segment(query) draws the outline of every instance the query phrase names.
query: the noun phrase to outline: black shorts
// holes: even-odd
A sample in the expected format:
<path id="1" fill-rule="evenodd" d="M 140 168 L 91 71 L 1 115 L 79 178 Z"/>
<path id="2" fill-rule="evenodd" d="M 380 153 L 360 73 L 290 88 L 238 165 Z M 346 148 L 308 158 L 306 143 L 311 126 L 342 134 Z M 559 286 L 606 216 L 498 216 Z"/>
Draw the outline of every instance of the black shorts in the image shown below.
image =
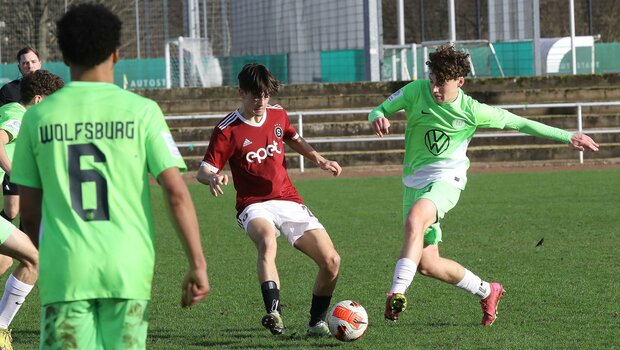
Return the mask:
<path id="1" fill-rule="evenodd" d="M 19 195 L 18 190 L 18 186 L 15 184 L 10 182 L 10 180 L 9 175 L 5 174 L 2 184 L 3 191 L 3 195 Z"/>

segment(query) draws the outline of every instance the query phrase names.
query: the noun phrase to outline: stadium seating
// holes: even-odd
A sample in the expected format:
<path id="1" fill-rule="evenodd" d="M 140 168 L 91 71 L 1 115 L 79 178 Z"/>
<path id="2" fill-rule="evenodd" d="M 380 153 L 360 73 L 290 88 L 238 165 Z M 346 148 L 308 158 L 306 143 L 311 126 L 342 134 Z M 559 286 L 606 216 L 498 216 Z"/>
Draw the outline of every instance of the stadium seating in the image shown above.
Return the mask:
<path id="1" fill-rule="evenodd" d="M 469 79 L 463 88 L 468 94 L 482 102 L 494 105 L 620 101 L 620 74 L 586 76 L 563 76 L 505 79 Z M 344 166 L 362 166 L 397 165 L 401 163 L 404 149 L 402 139 L 375 142 L 365 140 L 351 141 L 352 138 L 373 137 L 372 131 L 364 113 L 338 113 L 329 115 L 303 114 L 303 135 L 313 146 L 327 157 L 337 160 Z M 389 95 L 408 82 L 366 82 L 360 83 L 285 85 L 278 96 L 273 96 L 270 103 L 278 103 L 291 112 L 355 109 L 370 109 L 381 103 Z M 486 167 L 576 164 L 579 160 L 578 154 L 564 145 L 542 139 L 526 136 L 501 137 L 496 135 L 499 131 L 481 129 L 471 143 L 468 153 L 473 164 Z M 222 87 L 205 89 L 141 90 L 136 92 L 156 100 L 167 115 L 225 114 L 237 108 L 239 101 L 236 87 Z M 610 133 L 605 130 L 620 130 L 620 106 L 593 106 L 582 108 L 584 130 L 597 130 L 593 137 L 602 146 L 598 153 L 585 153 L 585 162 L 589 164 L 620 162 L 620 132 Z M 206 149 L 206 144 L 217 119 L 190 119 L 169 120 L 170 128 L 190 168 L 196 169 Z M 577 127 L 576 107 L 549 107 L 545 108 L 522 108 L 510 109 L 516 114 L 554 126 L 575 131 Z M 391 136 L 402 136 L 405 128 L 404 114 L 400 113 L 392 118 Z M 289 150 L 288 156 L 289 168 L 299 167 L 299 157 Z M 297 126 L 297 115 L 291 114 L 292 121 Z M 347 138 L 351 142 L 334 141 Z M 306 160 L 305 167 L 314 167 Z"/>

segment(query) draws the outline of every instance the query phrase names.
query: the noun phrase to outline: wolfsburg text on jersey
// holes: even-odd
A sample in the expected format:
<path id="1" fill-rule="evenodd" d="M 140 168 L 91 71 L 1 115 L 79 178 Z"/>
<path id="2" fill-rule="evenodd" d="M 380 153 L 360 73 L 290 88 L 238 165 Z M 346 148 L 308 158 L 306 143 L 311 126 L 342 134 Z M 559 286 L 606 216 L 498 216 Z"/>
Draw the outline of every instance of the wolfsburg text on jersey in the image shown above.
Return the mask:
<path id="1" fill-rule="evenodd" d="M 83 122 L 42 125 L 39 129 L 40 142 L 44 144 L 51 142 L 73 141 L 84 140 L 94 140 L 107 139 L 111 140 L 128 139 L 134 139 L 135 121 L 106 121 L 104 122 Z"/>

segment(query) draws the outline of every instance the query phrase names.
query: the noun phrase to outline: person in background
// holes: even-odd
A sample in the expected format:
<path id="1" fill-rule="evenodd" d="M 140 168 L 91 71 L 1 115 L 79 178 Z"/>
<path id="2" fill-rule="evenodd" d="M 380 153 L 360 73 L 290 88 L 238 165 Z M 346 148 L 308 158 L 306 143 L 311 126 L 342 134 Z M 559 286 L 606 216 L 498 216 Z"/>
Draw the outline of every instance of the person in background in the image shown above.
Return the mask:
<path id="1" fill-rule="evenodd" d="M 28 46 L 18 51 L 17 55 L 18 68 L 23 78 L 24 77 L 31 73 L 40 69 L 41 67 L 41 62 L 38 51 L 33 48 Z M 22 78 L 18 78 L 4 85 L 0 90 L 0 106 L 12 102 L 21 102 L 19 85 Z"/>

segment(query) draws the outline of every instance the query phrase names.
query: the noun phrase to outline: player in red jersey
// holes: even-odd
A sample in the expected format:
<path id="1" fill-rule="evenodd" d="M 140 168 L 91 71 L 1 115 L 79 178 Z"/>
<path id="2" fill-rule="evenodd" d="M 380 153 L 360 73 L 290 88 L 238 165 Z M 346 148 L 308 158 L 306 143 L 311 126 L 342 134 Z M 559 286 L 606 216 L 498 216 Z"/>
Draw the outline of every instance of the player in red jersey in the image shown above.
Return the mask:
<path id="1" fill-rule="evenodd" d="M 288 177 L 284 151 L 284 142 L 300 154 L 318 164 L 321 169 L 329 171 L 336 177 L 341 173 L 341 168 L 337 162 L 325 159 L 304 140 L 290 123 L 287 113 L 282 107 L 268 105 L 270 96 L 278 91 L 280 84 L 264 65 L 256 64 L 246 64 L 238 75 L 241 106 L 220 121 L 213 131 L 207 151 L 197 175 L 198 181 L 209 186 L 213 197 L 223 193 L 222 186 L 228 184 L 228 176 L 221 174 L 222 167 L 229 163 L 237 195 L 236 207 L 238 221 L 255 245 L 258 253 L 257 262 L 257 272 L 267 315 L 263 316 L 262 323 L 273 335 L 283 334 L 284 326 L 281 316 L 279 278 L 275 261 L 277 246 L 276 239 L 281 233 L 297 249 L 310 257 L 320 268 L 314 285 L 308 330 L 310 336 L 328 336 L 329 332 L 325 318 L 338 277 L 340 258 L 329 236 L 323 226 L 304 204 L 302 199 Z"/>

